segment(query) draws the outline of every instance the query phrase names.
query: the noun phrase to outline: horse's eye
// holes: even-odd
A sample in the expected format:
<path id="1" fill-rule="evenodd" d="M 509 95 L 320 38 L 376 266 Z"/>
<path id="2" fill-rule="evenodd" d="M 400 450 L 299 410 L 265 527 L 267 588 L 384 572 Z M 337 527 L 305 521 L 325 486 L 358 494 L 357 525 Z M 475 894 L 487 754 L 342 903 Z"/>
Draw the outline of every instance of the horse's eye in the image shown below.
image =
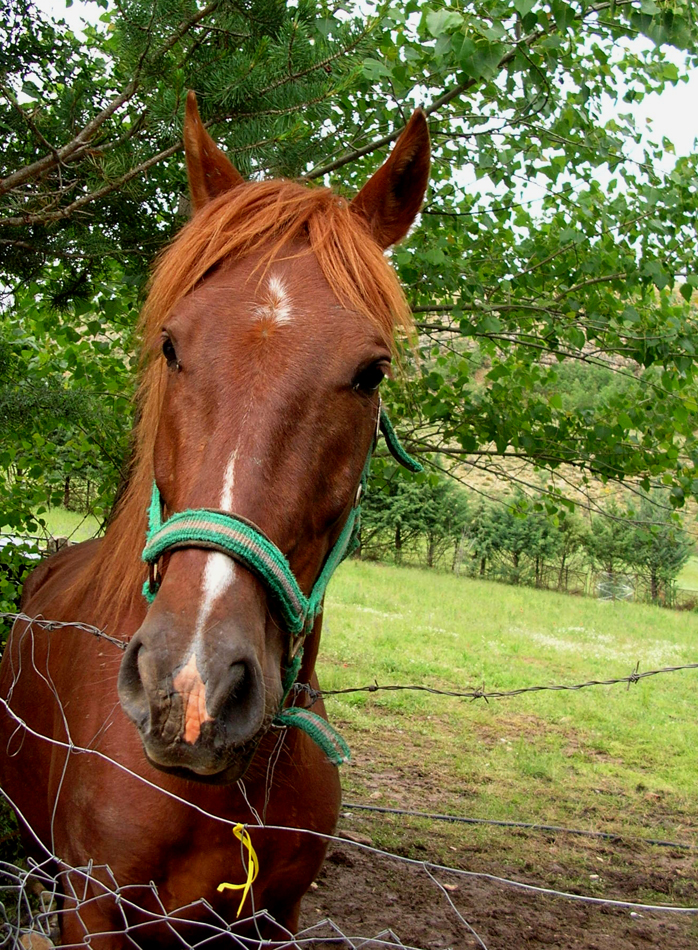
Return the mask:
<path id="1" fill-rule="evenodd" d="M 179 369 L 180 366 L 172 340 L 167 336 L 163 338 L 162 347 L 162 351 L 169 368 L 175 369 Z"/>
<path id="2" fill-rule="evenodd" d="M 354 390 L 369 394 L 376 391 L 389 369 L 389 363 L 385 360 L 379 360 L 359 372 L 355 378 L 353 384 Z"/>

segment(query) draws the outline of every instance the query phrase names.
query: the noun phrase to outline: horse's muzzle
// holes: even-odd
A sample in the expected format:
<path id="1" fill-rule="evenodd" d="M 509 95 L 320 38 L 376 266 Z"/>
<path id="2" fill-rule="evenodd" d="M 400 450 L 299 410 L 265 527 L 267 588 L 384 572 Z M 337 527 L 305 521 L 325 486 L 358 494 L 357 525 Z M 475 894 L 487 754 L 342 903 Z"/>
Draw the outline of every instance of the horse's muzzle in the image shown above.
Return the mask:
<path id="1" fill-rule="evenodd" d="M 264 678 L 260 662 L 243 637 L 233 631 L 217 638 L 215 650 L 207 656 L 202 648 L 193 650 L 172 669 L 171 644 L 178 639 L 162 620 L 172 620 L 167 614 L 153 622 L 146 621 L 131 641 L 122 661 L 118 679 L 118 692 L 123 710 L 137 727 L 148 759 L 155 767 L 205 781 L 234 781 L 244 773 L 260 740 L 270 723 Z"/>

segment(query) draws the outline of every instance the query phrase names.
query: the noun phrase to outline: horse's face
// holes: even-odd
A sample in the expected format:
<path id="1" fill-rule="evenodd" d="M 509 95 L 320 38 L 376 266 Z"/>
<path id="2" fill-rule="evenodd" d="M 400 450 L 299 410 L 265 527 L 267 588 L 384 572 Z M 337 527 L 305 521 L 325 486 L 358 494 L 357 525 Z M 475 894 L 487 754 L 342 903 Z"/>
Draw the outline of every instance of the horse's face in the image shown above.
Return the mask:
<path id="1" fill-rule="evenodd" d="M 303 592 L 309 593 L 351 510 L 376 428 L 379 384 L 390 367 L 390 344 L 368 318 L 345 308 L 332 291 L 308 248 L 294 243 L 261 268 L 258 255 L 221 265 L 182 300 L 165 321 L 159 346 L 167 365 L 165 391 L 154 451 L 155 476 L 167 513 L 194 508 L 220 508 L 252 521 L 284 552 Z M 159 768 L 214 782 L 233 782 L 243 774 L 279 707 L 289 640 L 262 584 L 253 574 L 224 554 L 192 547 L 170 552 L 163 559 L 161 588 L 126 653 L 119 680 L 121 704 L 138 728 L 149 760 Z"/>
<path id="2" fill-rule="evenodd" d="M 168 511 L 214 507 L 241 515 L 259 526 L 285 554 L 302 589 L 308 593 L 351 508 L 376 427 L 378 384 L 390 366 L 390 348 L 364 316 L 344 311 L 326 283 L 312 256 L 274 262 L 265 276 L 253 272 L 252 261 L 220 269 L 180 304 L 162 332 L 163 359 L 169 359 L 165 396 L 155 449 L 155 476 Z M 131 681 L 122 691 L 122 702 L 141 730 L 148 757 L 158 766 L 185 766 L 200 775 L 238 776 L 280 705 L 281 669 L 288 650 L 288 635 L 278 626 L 262 583 L 225 554 L 187 547 L 164 558 L 161 588 L 130 650 Z"/>

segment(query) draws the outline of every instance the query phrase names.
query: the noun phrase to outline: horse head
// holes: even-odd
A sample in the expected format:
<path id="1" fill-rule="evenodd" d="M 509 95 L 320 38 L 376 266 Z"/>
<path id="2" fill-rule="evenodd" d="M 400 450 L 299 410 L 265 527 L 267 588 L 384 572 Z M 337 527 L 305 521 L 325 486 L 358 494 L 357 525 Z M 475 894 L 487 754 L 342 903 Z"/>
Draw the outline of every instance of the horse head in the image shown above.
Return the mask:
<path id="1" fill-rule="evenodd" d="M 149 354 L 141 406 L 141 469 L 156 486 L 164 523 L 177 512 L 211 510 L 230 513 L 268 539 L 285 558 L 301 591 L 309 596 L 352 512 L 376 431 L 380 383 L 389 370 L 395 321 L 408 320 L 404 299 L 382 252 L 406 234 L 422 203 L 429 166 L 429 139 L 424 113 L 415 112 L 386 162 L 349 203 L 327 190 L 287 181 L 245 182 L 204 129 L 192 94 L 188 97 L 184 136 L 194 216 L 159 263 L 146 307 L 145 341 Z M 187 543 L 172 546 L 159 558 L 157 593 L 123 658 L 118 685 L 122 708 L 138 728 L 148 759 L 158 768 L 212 783 L 233 782 L 244 772 L 280 706 L 292 638 L 264 579 L 224 551 Z M 306 649 L 306 662 L 314 661 L 319 624 Z"/>

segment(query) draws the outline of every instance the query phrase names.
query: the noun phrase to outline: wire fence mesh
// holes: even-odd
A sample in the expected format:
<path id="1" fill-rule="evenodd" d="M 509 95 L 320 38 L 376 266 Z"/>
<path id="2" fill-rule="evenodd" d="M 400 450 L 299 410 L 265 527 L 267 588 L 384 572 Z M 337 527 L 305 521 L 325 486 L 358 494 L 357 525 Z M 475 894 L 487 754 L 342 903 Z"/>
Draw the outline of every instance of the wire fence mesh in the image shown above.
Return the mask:
<path id="1" fill-rule="evenodd" d="M 280 937 L 270 940 L 263 936 L 263 926 L 274 922 L 266 908 L 254 908 L 252 915 L 233 921 L 224 919 L 206 898 L 173 909 L 152 880 L 134 884 L 117 880 L 109 865 L 66 863 L 44 838 L 30 830 L 41 858 L 27 863 L 0 861 L 0 946 L 42 950 L 60 941 L 61 918 L 83 921 L 83 934 L 75 941 L 62 944 L 68 947 L 101 946 L 153 946 L 153 934 L 157 934 L 156 945 L 189 948 L 224 946 L 248 948 L 275 947 L 402 948 L 406 950 L 424 950 L 416 945 L 402 942 L 387 918 L 384 928 L 373 934 L 354 934 L 346 924 L 327 917 L 294 934 L 275 923 Z M 698 906 L 640 902 L 561 890 L 505 876 L 446 865 L 391 852 L 360 841 L 301 829 L 302 833 L 345 848 L 353 848 L 369 855 L 372 862 L 386 862 L 421 873 L 433 888 L 434 900 L 444 904 L 462 935 L 458 946 L 488 948 L 486 943 L 467 918 L 463 907 L 457 905 L 447 880 L 482 882 L 530 895 L 635 913 L 683 916 L 698 915 Z M 65 741 L 43 733 L 18 716 L 7 699 L 0 699 L 0 705 L 16 724 L 16 735 L 30 735 L 65 751 L 66 763 L 71 756 L 94 756 L 155 789 L 163 796 L 163 815 L 172 799 L 232 829 L 234 822 L 213 813 L 144 778 L 96 748 L 74 743 L 68 729 Z M 58 630 L 67 625 L 109 641 L 115 648 L 123 648 L 123 642 L 88 624 L 70 624 L 17 614 L 10 617 L 24 622 L 29 630 Z M 119 926 L 96 933 L 83 919 L 93 904 L 106 901 L 118 909 Z M 249 813 L 238 817 L 252 832 L 256 826 L 281 835 L 299 833 L 299 828 L 268 824 L 252 806 Z M 22 810 L 3 792 L 3 797 L 22 820 Z M 640 674 L 636 673 L 618 682 L 635 682 Z M 267 769 L 267 782 L 272 784 L 275 772 Z M 246 799 L 243 780 L 238 784 Z"/>

